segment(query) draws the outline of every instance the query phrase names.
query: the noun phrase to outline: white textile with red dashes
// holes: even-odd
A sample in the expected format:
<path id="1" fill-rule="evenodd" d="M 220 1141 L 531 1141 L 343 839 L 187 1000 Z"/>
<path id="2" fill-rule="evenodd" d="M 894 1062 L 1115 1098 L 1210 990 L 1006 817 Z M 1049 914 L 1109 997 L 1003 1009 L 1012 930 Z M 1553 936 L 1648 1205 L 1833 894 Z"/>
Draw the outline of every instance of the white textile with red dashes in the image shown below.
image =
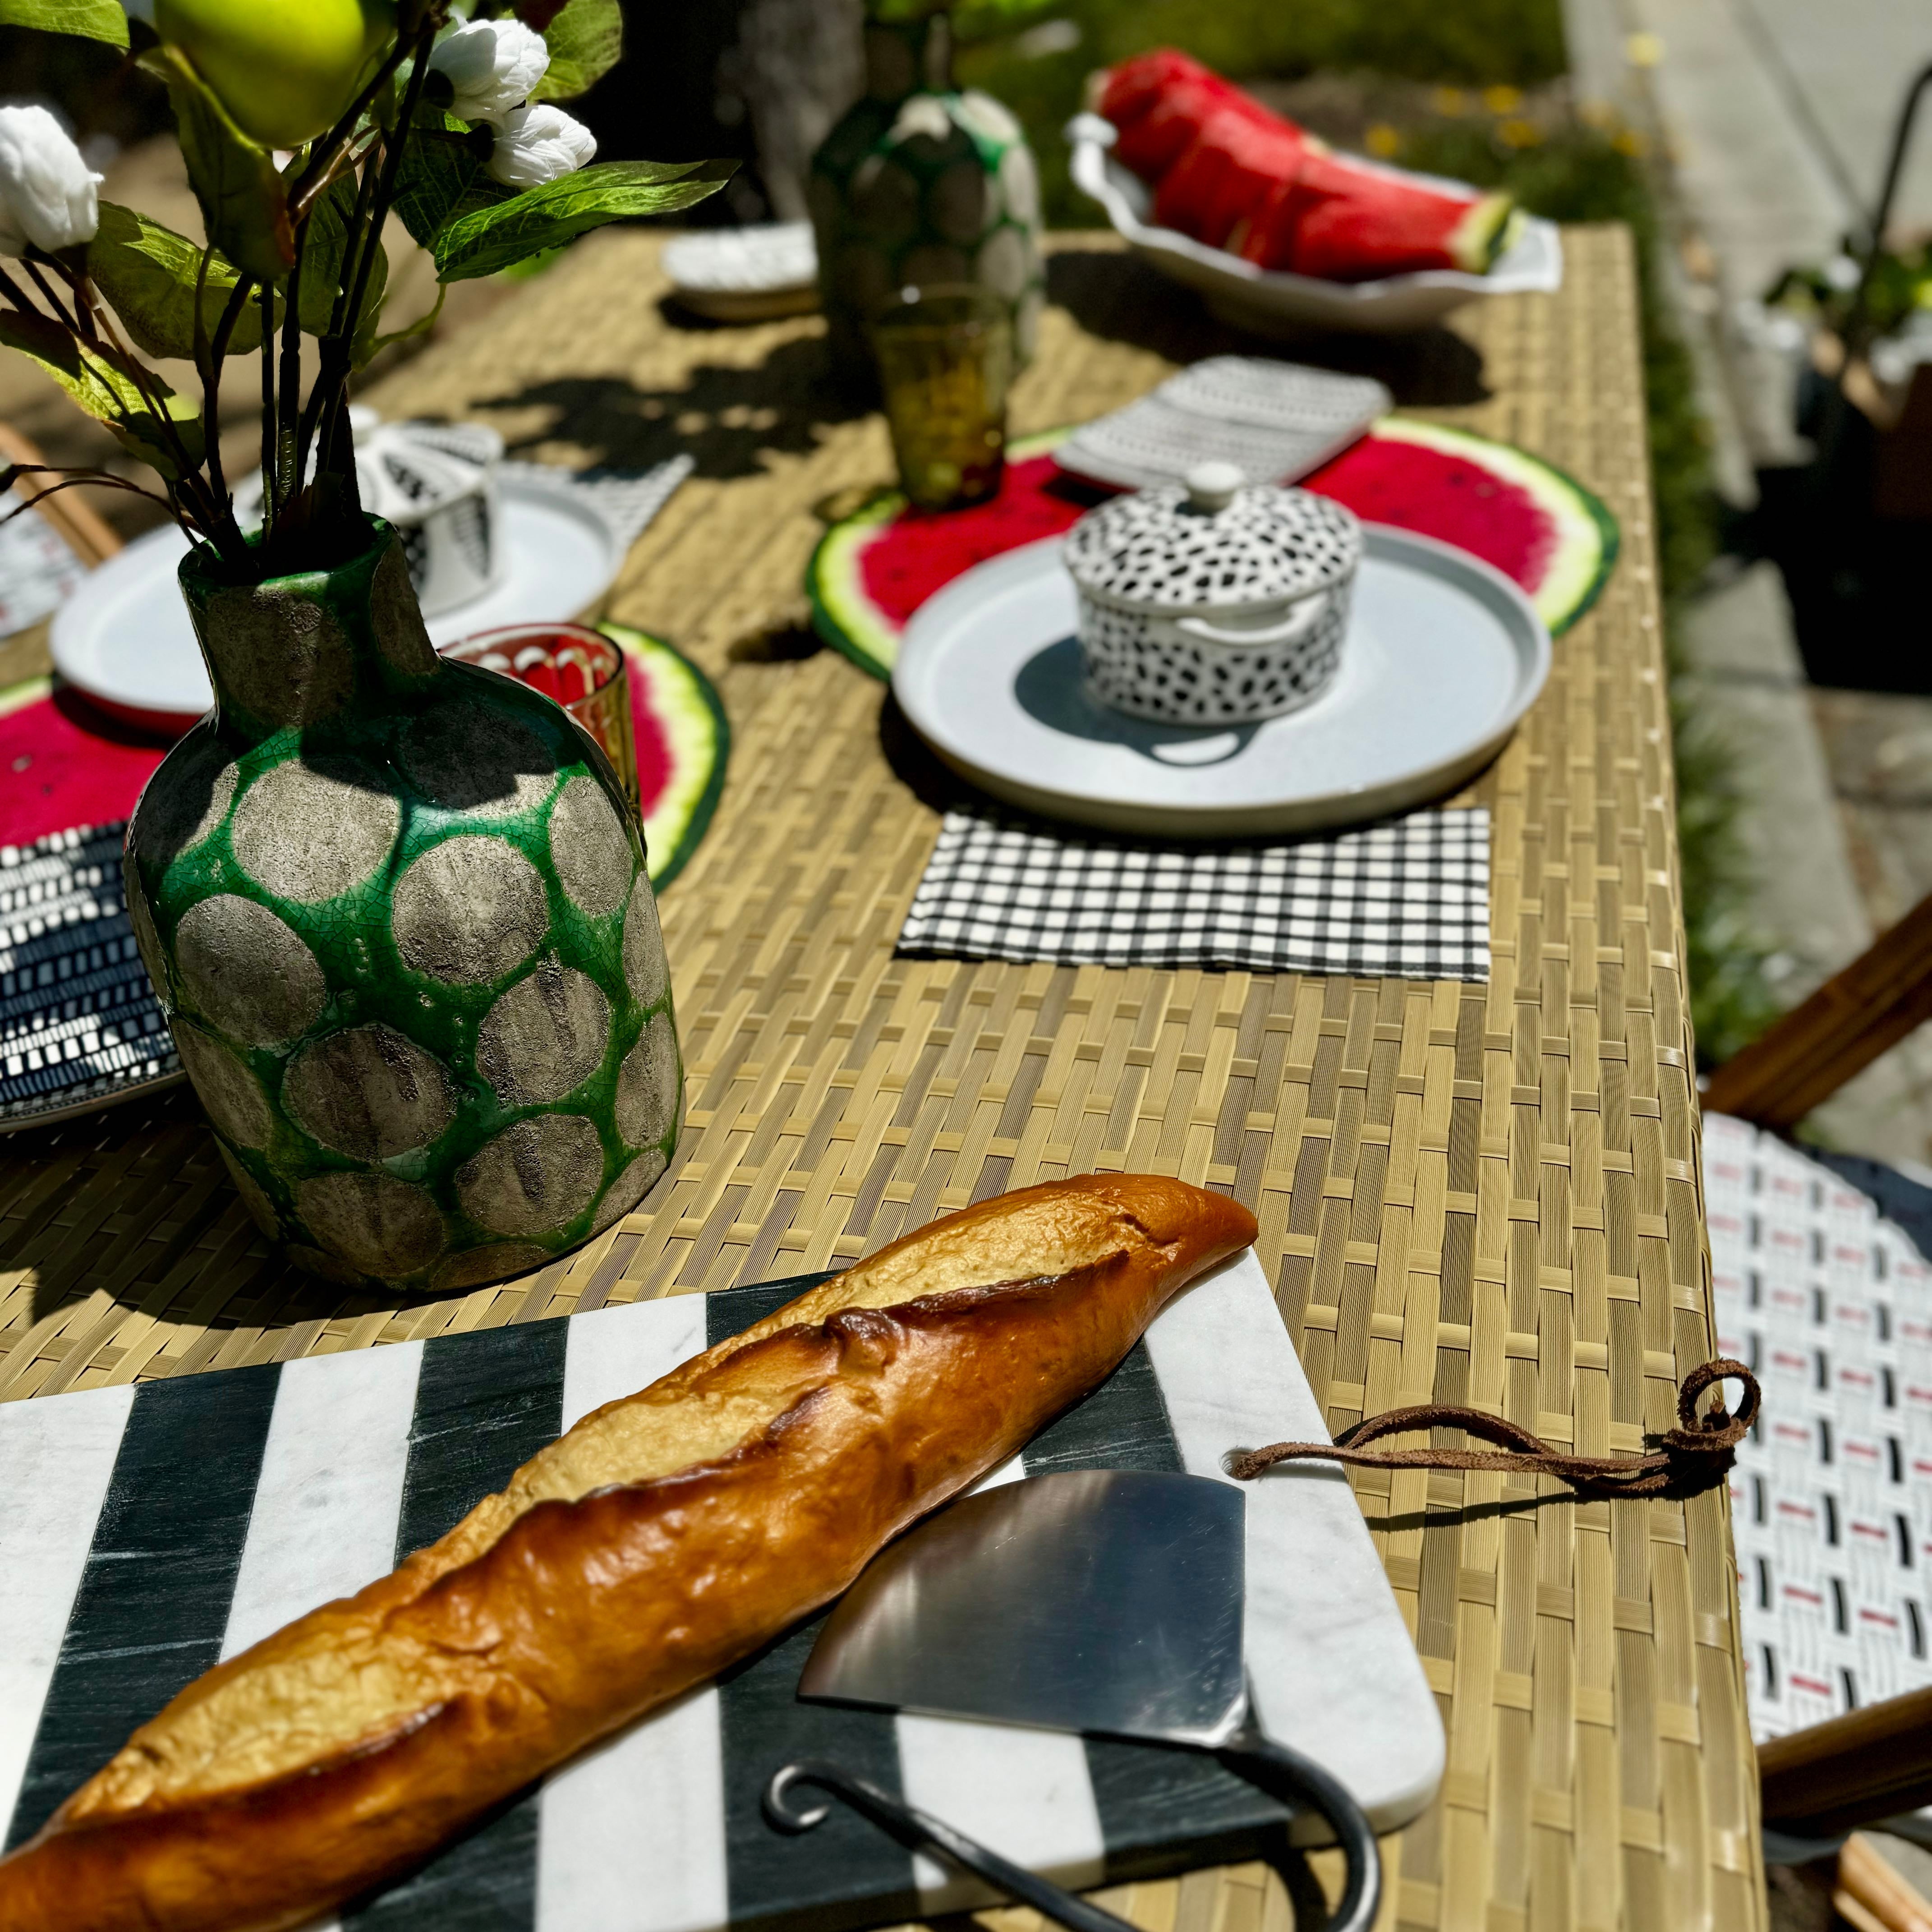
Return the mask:
<path id="1" fill-rule="evenodd" d="M 1751 1726 L 1760 1742 L 1932 1683 L 1932 1268 L 1902 1230 L 1881 1218 L 1870 1198 L 1770 1135 L 1724 1116 L 1704 1119 L 1703 1154 L 1718 1352 L 1750 1366 L 1763 1387 L 1761 1420 L 1738 1449 L 1730 1481 Z"/>

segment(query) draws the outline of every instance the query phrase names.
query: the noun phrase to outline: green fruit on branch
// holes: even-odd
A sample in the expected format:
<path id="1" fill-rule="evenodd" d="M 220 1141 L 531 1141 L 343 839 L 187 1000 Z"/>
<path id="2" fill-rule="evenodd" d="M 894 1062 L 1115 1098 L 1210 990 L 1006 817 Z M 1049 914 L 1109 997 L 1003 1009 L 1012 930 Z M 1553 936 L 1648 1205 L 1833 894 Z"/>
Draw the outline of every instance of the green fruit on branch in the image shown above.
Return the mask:
<path id="1" fill-rule="evenodd" d="M 156 0 L 154 22 L 163 40 L 183 50 L 243 132 L 269 148 L 297 148 L 326 133 L 345 110 L 394 31 L 394 9 L 386 0 Z"/>

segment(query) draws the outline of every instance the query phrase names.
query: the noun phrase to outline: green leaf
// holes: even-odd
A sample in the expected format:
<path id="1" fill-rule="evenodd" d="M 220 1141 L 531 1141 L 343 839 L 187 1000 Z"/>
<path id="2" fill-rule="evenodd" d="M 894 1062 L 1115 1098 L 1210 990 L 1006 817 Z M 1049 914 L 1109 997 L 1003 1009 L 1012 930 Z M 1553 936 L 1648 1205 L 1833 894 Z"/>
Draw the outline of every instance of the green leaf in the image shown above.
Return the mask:
<path id="1" fill-rule="evenodd" d="M 302 332 L 318 337 L 328 333 L 344 272 L 344 261 L 355 212 L 358 184 L 351 174 L 334 181 L 310 212 L 297 305 Z M 367 359 L 366 343 L 372 344 L 386 285 L 388 261 L 379 238 L 355 333 L 357 366 Z"/>
<path id="2" fill-rule="evenodd" d="M 619 0 L 569 0 L 542 31 L 550 56 L 549 68 L 532 94 L 532 100 L 571 99 L 586 92 L 617 62 L 622 52 L 623 22 Z"/>
<path id="3" fill-rule="evenodd" d="M 165 480 L 176 481 L 183 472 L 175 450 L 164 434 L 160 419 L 124 360 L 110 348 L 82 345 L 68 330 L 44 315 L 0 310 L 0 344 L 16 349 L 36 362 L 82 410 L 104 424 L 131 454 L 152 466 Z M 146 386 L 173 425 L 191 464 L 198 465 L 204 452 L 202 421 L 194 406 L 149 370 Z"/>
<path id="4" fill-rule="evenodd" d="M 19 27 L 90 38 L 124 49 L 129 44 L 127 14 L 118 0 L 0 0 L 0 27 Z"/>
<path id="5" fill-rule="evenodd" d="M 136 346 L 152 356 L 190 358 L 194 356 L 195 290 L 202 252 L 194 243 L 136 211 L 104 200 L 99 203 L 99 227 L 86 254 L 88 274 L 114 310 Z M 211 340 L 238 277 L 232 266 L 218 254 L 209 262 L 202 307 Z M 230 340 L 230 354 L 251 353 L 260 346 L 260 317 L 256 304 L 245 304 Z"/>
<path id="6" fill-rule="evenodd" d="M 429 309 L 404 328 L 371 338 L 367 353 L 358 353 L 358 367 L 376 352 L 392 345 L 428 334 L 433 329 L 439 319 L 448 293 L 447 284 L 439 284 L 435 301 Z"/>
<path id="7" fill-rule="evenodd" d="M 735 161 L 681 163 L 618 162 L 589 167 L 518 194 L 506 202 L 460 216 L 444 227 L 432 244 L 440 280 L 446 281 L 485 276 L 609 222 L 685 208 L 715 193 L 736 166 Z"/>
<path id="8" fill-rule="evenodd" d="M 418 107 L 400 164 L 393 209 L 413 238 L 423 247 L 430 246 L 438 232 L 452 217 L 511 199 L 512 191 L 489 177 L 480 156 L 456 142 L 438 137 L 446 134 L 462 137 L 469 133 L 467 124 L 441 109 L 424 104 Z"/>
<path id="9" fill-rule="evenodd" d="M 293 260 L 293 244 L 284 184 L 274 166 L 271 152 L 243 134 L 179 49 L 165 44 L 142 55 L 140 62 L 166 81 L 189 175 L 210 238 L 226 258 L 259 281 L 278 284 Z"/>

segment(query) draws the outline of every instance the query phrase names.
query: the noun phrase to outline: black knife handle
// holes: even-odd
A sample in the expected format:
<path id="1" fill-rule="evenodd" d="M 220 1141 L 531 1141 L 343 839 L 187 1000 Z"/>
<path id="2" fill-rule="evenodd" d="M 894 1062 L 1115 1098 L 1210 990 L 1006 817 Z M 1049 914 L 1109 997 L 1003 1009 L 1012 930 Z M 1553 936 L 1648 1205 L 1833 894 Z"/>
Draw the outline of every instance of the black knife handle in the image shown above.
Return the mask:
<path id="1" fill-rule="evenodd" d="M 877 1786 L 826 1760 L 809 1760 L 788 1763 L 773 1774 L 763 1794 L 764 1813 L 774 1827 L 791 1834 L 810 1830 L 829 1815 L 826 1804 L 794 1810 L 786 1802 L 793 1786 L 803 1784 L 831 1793 L 909 1849 L 932 1848 L 998 1889 L 1076 1932 L 1137 1932 L 1130 1922 L 1084 1901 L 1069 1892 L 1020 1868 L 942 1822 L 900 1801 Z"/>
<path id="2" fill-rule="evenodd" d="M 1346 1860 L 1346 1876 L 1342 1898 L 1322 1932 L 1371 1932 L 1381 1898 L 1382 1872 L 1378 1848 L 1372 1828 L 1358 1803 L 1339 1780 L 1307 1757 L 1268 1738 L 1251 1724 L 1213 1754 L 1225 1767 L 1297 1811 L 1312 1809 L 1329 1824 Z"/>

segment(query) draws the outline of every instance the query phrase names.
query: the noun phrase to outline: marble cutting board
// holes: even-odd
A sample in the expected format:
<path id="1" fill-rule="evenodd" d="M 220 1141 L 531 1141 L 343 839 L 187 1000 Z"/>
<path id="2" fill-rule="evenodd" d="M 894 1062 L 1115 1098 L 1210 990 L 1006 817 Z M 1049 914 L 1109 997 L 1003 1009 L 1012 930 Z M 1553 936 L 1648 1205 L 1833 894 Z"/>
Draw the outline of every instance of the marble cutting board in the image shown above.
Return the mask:
<path id="1" fill-rule="evenodd" d="M 790 1300 L 816 1276 L 336 1355 L 0 1406 L 0 1808 L 9 1847 L 20 1842 L 146 1718 L 193 1677 L 317 1604 L 356 1588 L 442 1532 L 557 1431 Z M 560 1770 L 408 1879 L 320 1924 L 387 1932 L 711 1932 L 727 1924 L 834 1932 L 980 1905 L 988 1895 L 842 1813 L 806 1838 L 782 1838 L 763 1822 L 758 1795 L 770 1771 L 792 1756 L 834 1756 L 1030 1867 L 1078 1887 L 1258 1856 L 1283 1816 L 1268 1799 L 1195 1754 L 991 1725 L 804 1705 L 794 1694 L 817 1619 Z M 1334 1466 L 1296 1466 L 1248 1484 L 1246 1652 L 1258 1716 L 1268 1731 L 1318 1758 L 1354 1790 L 1380 1830 L 1414 1817 L 1441 1781 L 1444 1745 L 1435 1703 L 1351 1492 Z M 1153 1468 L 1217 1477 L 1228 1448 L 1324 1431 L 1258 1262 L 1244 1254 L 1171 1304 L 1116 1374 L 987 1481 L 1088 1467 Z"/>

